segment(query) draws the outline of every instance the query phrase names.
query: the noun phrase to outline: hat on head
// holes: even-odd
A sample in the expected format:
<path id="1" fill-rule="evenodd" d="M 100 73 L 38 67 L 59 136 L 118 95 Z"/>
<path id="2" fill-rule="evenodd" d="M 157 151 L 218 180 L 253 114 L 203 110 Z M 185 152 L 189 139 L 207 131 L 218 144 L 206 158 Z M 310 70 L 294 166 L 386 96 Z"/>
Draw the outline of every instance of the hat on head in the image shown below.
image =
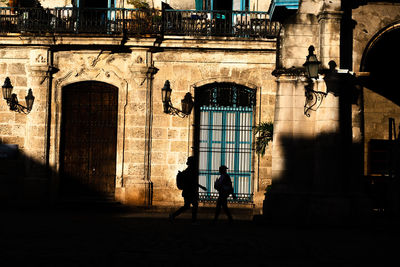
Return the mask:
<path id="1" fill-rule="evenodd" d="M 222 164 L 219 168 L 219 170 L 226 170 L 229 168 L 227 166 L 223 165 Z"/>

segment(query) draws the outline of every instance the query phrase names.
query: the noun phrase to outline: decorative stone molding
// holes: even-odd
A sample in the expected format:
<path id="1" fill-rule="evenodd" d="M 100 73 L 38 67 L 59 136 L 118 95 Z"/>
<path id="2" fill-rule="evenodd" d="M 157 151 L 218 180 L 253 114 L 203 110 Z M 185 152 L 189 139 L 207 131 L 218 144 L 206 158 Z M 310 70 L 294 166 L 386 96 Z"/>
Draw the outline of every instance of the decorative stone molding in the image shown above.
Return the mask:
<path id="1" fill-rule="evenodd" d="M 46 65 L 47 67 L 48 61 L 48 47 L 44 47 L 42 48 L 36 49 L 32 49 L 30 52 L 30 65 Z"/>
<path id="2" fill-rule="evenodd" d="M 45 74 L 47 73 L 49 68 L 48 69 L 48 65 L 29 65 L 27 68 L 29 73 L 34 74 L 38 74 L 40 75 L 44 73 Z"/>
<path id="3" fill-rule="evenodd" d="M 344 11 L 328 11 L 324 10 L 318 14 L 318 21 L 324 20 L 340 20 L 342 18 L 343 12 Z"/>
<path id="4" fill-rule="evenodd" d="M 272 73 L 273 76 L 278 77 L 283 75 L 292 76 L 305 76 L 305 68 L 303 67 L 292 67 L 290 68 L 285 68 L 275 69 Z"/>

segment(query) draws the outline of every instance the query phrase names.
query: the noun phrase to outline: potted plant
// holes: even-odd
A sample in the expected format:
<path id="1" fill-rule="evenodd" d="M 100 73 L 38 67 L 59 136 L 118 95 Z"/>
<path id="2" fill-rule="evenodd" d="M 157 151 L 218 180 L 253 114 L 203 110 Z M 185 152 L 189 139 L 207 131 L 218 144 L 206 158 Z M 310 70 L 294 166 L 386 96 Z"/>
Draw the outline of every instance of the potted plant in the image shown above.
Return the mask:
<path id="1" fill-rule="evenodd" d="M 266 151 L 266 147 L 268 146 L 269 142 L 273 140 L 273 123 L 271 122 L 262 122 L 252 128 L 255 130 L 255 134 L 259 134 L 256 138 L 255 147 L 256 153 L 262 156 L 264 156 Z"/>

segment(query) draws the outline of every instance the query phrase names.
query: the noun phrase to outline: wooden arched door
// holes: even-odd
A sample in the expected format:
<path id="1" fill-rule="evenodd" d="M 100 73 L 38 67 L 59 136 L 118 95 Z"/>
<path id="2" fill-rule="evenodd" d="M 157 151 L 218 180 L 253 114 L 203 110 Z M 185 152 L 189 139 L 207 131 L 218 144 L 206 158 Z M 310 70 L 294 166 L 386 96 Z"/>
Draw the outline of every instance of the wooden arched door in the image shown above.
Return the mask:
<path id="1" fill-rule="evenodd" d="M 116 164 L 117 128 L 118 96 L 118 88 L 114 86 L 104 83 L 95 81 L 86 81 L 72 84 L 64 87 L 62 95 L 62 129 L 60 153 L 61 187 L 62 193 L 83 195 L 92 194 L 98 194 L 110 196 L 114 194 L 115 188 Z"/>

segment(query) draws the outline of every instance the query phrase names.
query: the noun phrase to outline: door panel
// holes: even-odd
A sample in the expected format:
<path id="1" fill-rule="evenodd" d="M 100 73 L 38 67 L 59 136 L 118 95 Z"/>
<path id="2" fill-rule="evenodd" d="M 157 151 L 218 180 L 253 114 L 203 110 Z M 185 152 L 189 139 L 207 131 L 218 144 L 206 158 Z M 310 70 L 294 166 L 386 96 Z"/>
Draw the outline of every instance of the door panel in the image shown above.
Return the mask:
<path id="1" fill-rule="evenodd" d="M 91 81 L 78 83 L 64 87 L 63 92 L 62 136 L 61 143 L 61 156 L 60 160 L 61 164 L 62 190 L 68 194 L 86 194 L 97 193 L 109 195 L 114 193 L 115 186 L 117 126 L 118 94 L 118 88 L 104 83 Z"/>

